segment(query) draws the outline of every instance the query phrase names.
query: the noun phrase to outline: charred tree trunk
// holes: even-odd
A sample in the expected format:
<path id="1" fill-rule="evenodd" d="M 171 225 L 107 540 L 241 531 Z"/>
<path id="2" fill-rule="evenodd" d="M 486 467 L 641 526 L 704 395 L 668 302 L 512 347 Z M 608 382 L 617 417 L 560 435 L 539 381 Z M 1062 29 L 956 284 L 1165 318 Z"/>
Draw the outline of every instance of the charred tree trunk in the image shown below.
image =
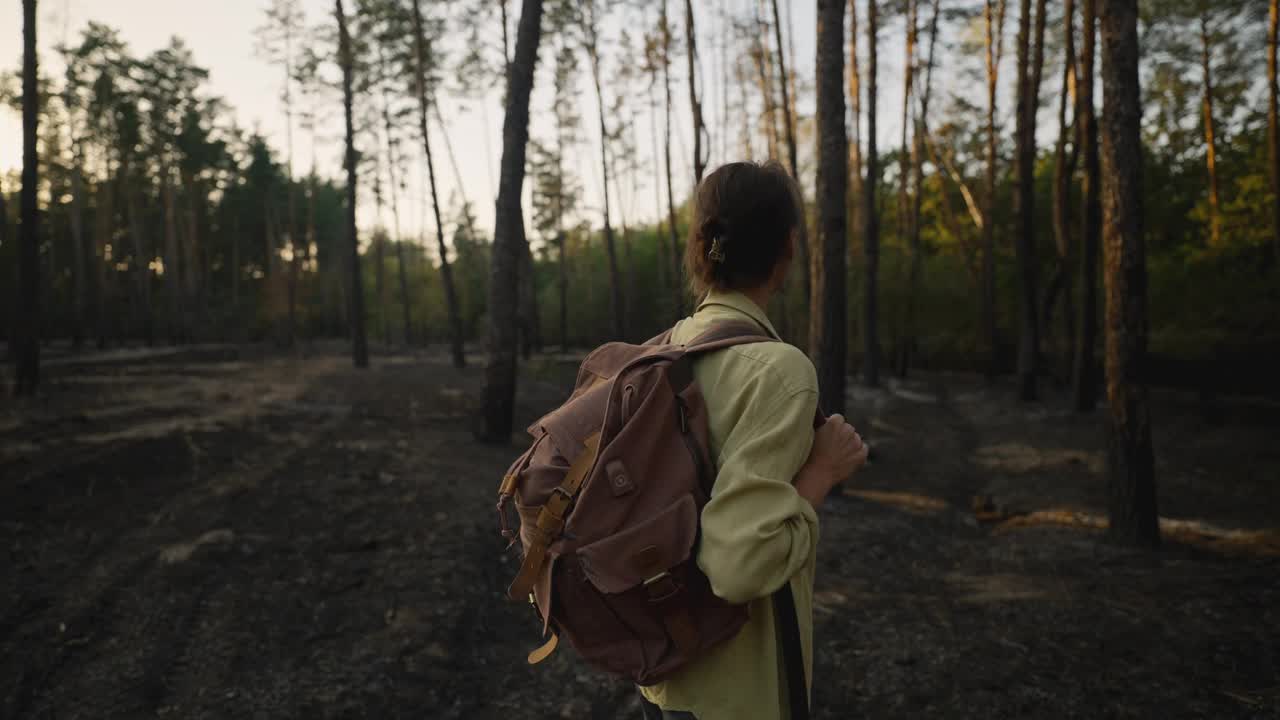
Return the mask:
<path id="1" fill-rule="evenodd" d="M 1036 131 L 1039 93 L 1043 59 L 1045 1 L 1036 2 L 1037 16 L 1033 39 L 1031 18 L 1032 6 L 1030 0 L 1021 0 L 1018 39 L 1017 158 L 1017 201 L 1018 223 L 1016 250 L 1020 291 L 1019 311 L 1020 325 L 1017 366 L 1019 399 L 1024 402 L 1036 401 L 1038 394 L 1037 383 L 1039 350 L 1039 326 L 1034 202 L 1035 198 Z"/>
<path id="2" fill-rule="evenodd" d="M 1078 412 L 1091 412 L 1096 405 L 1096 370 L 1094 357 L 1097 329 L 1097 270 L 1101 225 L 1101 183 L 1098 149 L 1098 133 L 1093 95 L 1097 12 L 1097 0 L 1083 0 L 1082 48 L 1078 84 L 1078 101 L 1079 145 L 1083 151 L 1085 174 L 1082 187 L 1083 215 L 1081 242 L 1080 310 L 1073 368 L 1073 405 Z"/>
<path id="3" fill-rule="evenodd" d="M 802 207 L 797 243 L 800 254 L 802 289 L 802 314 L 806 306 L 809 310 L 809 350 L 811 357 L 818 357 L 819 350 L 817 338 L 821 335 L 822 312 L 820 308 L 822 303 L 820 280 L 822 272 L 818 248 L 812 248 L 808 233 L 807 214 L 803 208 L 804 199 L 802 192 L 800 199 Z M 789 168 L 794 179 L 799 183 L 798 158 L 795 123 L 795 116 L 793 110 L 794 90 L 791 86 L 791 77 L 788 73 L 785 57 L 782 27 L 778 0 L 771 0 L 774 36 L 777 47 L 777 63 L 781 97 L 781 108 Z"/>
<path id="4" fill-rule="evenodd" d="M 522 233 L 521 194 L 525 171 L 529 116 L 529 99 L 533 87 L 543 6 L 541 0 L 523 0 L 517 34 L 514 58 L 508 72 L 500 181 L 495 213 L 495 228 L 489 288 L 489 357 L 485 372 L 481 424 L 477 434 L 482 440 L 505 444 L 511 441 L 516 380 L 516 297 L 518 265 L 524 238 Z"/>
<path id="5" fill-rule="evenodd" d="M 601 139 L 601 162 L 603 190 L 603 231 L 607 256 L 611 289 L 611 306 L 614 336 L 618 339 L 626 338 L 624 313 L 623 284 L 620 276 L 614 235 L 611 220 L 608 145 L 610 136 L 606 125 L 605 106 L 602 89 L 597 40 L 597 20 L 594 0 L 588 6 L 587 30 L 588 34 L 588 51 L 593 81 L 597 99 L 599 128 Z M 700 110 L 696 103 L 696 94 L 691 90 L 694 106 L 696 139 L 700 115 Z M 693 61 L 691 56 L 690 65 L 690 80 L 693 80 Z M 700 143 L 697 143 L 695 152 L 700 152 Z"/>
<path id="6" fill-rule="evenodd" d="M 845 128 L 843 23 L 845 0 L 819 0 L 817 10 L 816 74 L 817 98 L 816 122 L 818 158 L 816 188 L 819 215 L 818 234 L 822 249 L 821 276 L 822 304 L 812 309 L 822 314 L 821 333 L 816 343 L 820 401 L 826 412 L 844 413 L 847 359 L 846 314 L 846 200 L 848 176 L 846 132 Z"/>
<path id="7" fill-rule="evenodd" d="M 987 354 L 985 371 L 988 379 L 993 379 L 999 370 L 998 343 L 995 307 L 995 223 L 994 214 L 997 184 L 997 136 L 996 117 L 999 70 L 1002 52 L 1003 25 L 1006 5 L 1004 0 L 993 0 L 986 0 L 984 7 L 987 84 L 987 161 L 982 234 L 982 288 L 981 321 Z"/>
<path id="8" fill-rule="evenodd" d="M 561 229 L 557 234 L 556 240 L 559 254 L 558 262 L 559 328 L 561 352 L 567 354 L 569 346 L 568 323 L 568 279 L 567 245 L 565 232 Z"/>
<path id="9" fill-rule="evenodd" d="M 692 113 L 694 147 L 693 152 L 694 182 L 695 187 L 700 183 L 706 167 L 706 159 L 703 153 L 702 142 L 707 132 L 703 119 L 701 102 L 697 90 L 697 59 L 696 32 L 692 0 L 685 0 L 685 9 L 686 51 L 688 67 L 690 102 Z"/>
<path id="10" fill-rule="evenodd" d="M 176 222 L 176 204 L 171 174 L 168 169 L 162 169 L 160 182 L 163 213 L 164 248 L 163 257 L 163 276 L 168 305 L 165 310 L 169 342 L 175 345 L 183 341 L 184 337 L 182 328 L 183 306 L 181 287 L 182 268 Z"/>
<path id="11" fill-rule="evenodd" d="M 83 155 L 77 142 L 71 177 L 71 193 L 72 197 L 71 210 L 72 260 L 71 265 L 73 280 L 72 319 L 72 345 L 76 350 L 83 346 L 85 335 L 85 299 L 86 273 L 85 260 L 87 250 L 84 235 L 84 200 L 85 186 L 82 172 Z"/>
<path id="12" fill-rule="evenodd" d="M 867 136 L 866 179 L 863 190 L 863 240 L 866 270 L 864 289 L 864 353 L 863 380 L 868 387 L 876 387 L 879 383 L 880 351 L 878 333 L 879 219 L 876 198 L 879 175 L 879 161 L 877 153 L 877 104 L 878 0 L 867 0 L 868 69 L 867 74 Z"/>
<path id="13" fill-rule="evenodd" d="M 23 0 L 24 29 L 23 34 L 24 47 L 22 75 L 23 153 L 22 184 L 20 201 L 21 227 L 19 237 L 19 309 L 16 320 L 16 373 L 14 390 L 16 395 L 33 395 L 39 383 L 40 319 L 39 237 L 37 196 L 38 190 L 38 165 L 37 142 L 39 108 L 40 104 L 37 65 L 37 0 Z"/>
<path id="14" fill-rule="evenodd" d="M 1203 80 L 1202 112 L 1203 128 L 1206 147 L 1206 159 L 1209 182 L 1210 238 L 1209 247 L 1220 248 L 1222 243 L 1220 190 L 1220 181 L 1217 167 L 1216 132 L 1214 108 L 1214 89 L 1211 58 L 1211 42 L 1207 11 L 1200 16 L 1201 61 Z"/>
<path id="15" fill-rule="evenodd" d="M 912 201 L 910 225 L 911 260 L 909 277 L 907 318 L 901 370 L 904 378 L 919 351 L 919 327 L 918 312 L 922 283 L 924 252 L 921 233 L 923 202 L 923 168 L 924 142 L 927 131 L 927 120 L 930 103 L 937 34 L 941 5 L 941 0 L 935 0 L 929 27 L 929 44 L 925 67 L 924 84 L 915 125 L 911 154 L 912 172 Z"/>
<path id="16" fill-rule="evenodd" d="M 677 319 L 682 316 L 684 291 L 682 272 L 682 260 L 683 256 L 676 224 L 676 213 L 672 183 L 673 175 L 671 146 L 672 126 L 672 95 L 670 79 L 670 58 L 671 32 L 667 12 L 667 1 L 662 0 L 661 13 L 663 78 L 665 98 L 665 141 L 664 148 L 668 218 L 668 228 L 672 258 L 672 273 L 675 315 Z"/>
<path id="17" fill-rule="evenodd" d="M 414 0 L 413 8 L 415 62 L 415 90 L 418 96 L 419 112 L 419 128 L 426 156 L 433 211 L 437 232 L 437 246 L 441 262 L 441 275 L 450 327 L 451 356 L 454 367 L 461 368 L 465 366 L 463 327 L 456 288 L 444 238 L 444 225 L 442 220 L 434 171 L 434 165 L 428 127 L 428 115 L 430 103 L 426 81 L 426 70 L 427 54 L 425 34 L 419 0 Z M 517 288 L 519 258 L 516 256 L 510 280 L 513 291 Z M 522 224 L 513 229 L 521 237 L 513 239 L 513 248 L 522 241 Z M 495 312 L 494 305 L 490 304 L 490 315 Z M 516 304 L 513 297 L 511 303 L 513 312 Z M 512 338 L 512 353 L 516 349 Z M 495 257 L 497 249 L 495 240 Z"/>
<path id="18" fill-rule="evenodd" d="M 400 292 L 403 341 L 406 346 L 412 345 L 411 305 L 403 240 L 401 236 L 401 229 L 398 198 L 400 187 L 398 173 L 398 143 L 393 134 L 394 127 L 390 111 L 391 103 L 384 86 L 382 94 L 382 115 L 384 130 L 387 140 L 387 155 L 390 201 L 393 223 L 393 241 L 395 245 L 399 292 Z M 385 66 L 386 62 L 380 49 L 380 60 Z"/>
<path id="19" fill-rule="evenodd" d="M 1273 220 L 1273 258 L 1276 266 L 1280 268 L 1280 80 L 1277 76 L 1280 62 L 1280 0 L 1271 0 L 1269 14 L 1268 45 L 1268 118 L 1269 164 L 1273 194 L 1272 204 Z"/>
<path id="20" fill-rule="evenodd" d="M 339 58 L 342 71 L 345 130 L 345 168 L 347 177 L 345 231 L 347 237 L 350 278 L 350 325 L 352 340 L 353 363 L 356 368 L 367 368 L 369 363 L 366 330 L 363 289 L 356 220 L 358 176 L 358 158 L 354 143 L 353 106 L 353 57 L 342 0 L 335 0 L 335 12 L 339 33 Z"/>
<path id="21" fill-rule="evenodd" d="M 863 164 L 861 150 L 861 79 L 858 52 L 858 41 L 857 0 L 849 0 L 849 89 L 850 105 L 852 120 L 852 135 L 850 145 L 850 189 L 848 219 L 853 235 L 861 234 L 862 227 L 860 206 L 863 182 Z M 851 262 L 857 243 L 853 242 L 848 248 Z"/>
<path id="22" fill-rule="evenodd" d="M 1060 294 L 1063 298 L 1065 331 L 1061 337 L 1061 351 L 1065 359 L 1064 367 L 1071 368 L 1074 331 L 1073 280 L 1071 262 L 1073 249 L 1070 207 L 1071 187 L 1078 156 L 1079 143 L 1069 141 L 1077 122 L 1074 112 L 1069 124 L 1067 118 L 1068 107 L 1076 92 L 1076 66 L 1074 31 L 1074 0 L 1064 0 L 1064 63 L 1058 111 L 1059 136 L 1054 151 L 1053 219 L 1056 259 L 1056 264 L 1046 291 L 1041 327 L 1046 338 L 1053 338 L 1055 308 Z"/>
<path id="23" fill-rule="evenodd" d="M 1152 547 L 1160 544 L 1150 420 L 1145 371 L 1147 340 L 1146 292 L 1147 284 L 1143 230 L 1142 163 L 1137 0 L 1108 0 L 1101 15 L 1104 111 L 1103 138 L 1106 317 L 1106 368 L 1109 415 L 1109 536 L 1123 543 Z"/>
<path id="24" fill-rule="evenodd" d="M 907 0 L 905 10 L 905 30 L 904 91 L 901 120 L 901 139 L 899 159 L 898 200 L 898 231 L 900 243 L 909 247 L 911 265 L 915 264 L 918 249 L 913 243 L 910 184 L 913 164 L 909 146 L 912 127 L 912 104 L 916 71 L 916 61 L 918 37 L 918 0 Z M 900 376 L 905 376 L 908 351 L 906 347 L 910 341 L 910 318 L 906 318 L 901 327 L 895 328 L 896 339 L 893 355 L 897 371 Z M 908 298 L 908 315 L 912 299 Z"/>

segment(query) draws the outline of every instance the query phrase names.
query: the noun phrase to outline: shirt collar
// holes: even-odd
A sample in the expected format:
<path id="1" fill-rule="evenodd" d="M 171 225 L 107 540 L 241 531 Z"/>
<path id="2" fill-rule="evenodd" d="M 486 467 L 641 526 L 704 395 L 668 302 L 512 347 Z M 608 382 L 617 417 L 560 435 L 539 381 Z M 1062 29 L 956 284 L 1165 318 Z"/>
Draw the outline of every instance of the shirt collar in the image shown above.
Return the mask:
<path id="1" fill-rule="evenodd" d="M 778 339 L 779 335 L 763 310 L 749 298 L 740 292 L 732 291 L 710 290 L 698 306 L 697 312 L 701 312 L 705 308 L 717 307 L 730 309 L 738 314 L 744 315 L 758 323 L 774 338 Z"/>

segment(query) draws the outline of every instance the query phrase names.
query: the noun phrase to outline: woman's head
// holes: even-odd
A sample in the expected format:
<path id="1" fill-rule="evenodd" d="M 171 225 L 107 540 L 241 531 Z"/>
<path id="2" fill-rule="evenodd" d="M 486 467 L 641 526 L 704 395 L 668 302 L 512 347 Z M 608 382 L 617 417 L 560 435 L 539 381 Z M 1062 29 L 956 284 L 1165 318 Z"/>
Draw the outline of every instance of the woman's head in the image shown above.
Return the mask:
<path id="1" fill-rule="evenodd" d="M 723 165 L 704 178 L 696 190 L 693 218 L 685 254 L 685 268 L 694 290 L 700 294 L 709 290 L 754 290 L 778 281 L 785 273 L 792 257 L 792 237 L 801 219 L 798 189 L 793 179 L 779 163 L 772 161 L 765 163 L 739 162 Z"/>

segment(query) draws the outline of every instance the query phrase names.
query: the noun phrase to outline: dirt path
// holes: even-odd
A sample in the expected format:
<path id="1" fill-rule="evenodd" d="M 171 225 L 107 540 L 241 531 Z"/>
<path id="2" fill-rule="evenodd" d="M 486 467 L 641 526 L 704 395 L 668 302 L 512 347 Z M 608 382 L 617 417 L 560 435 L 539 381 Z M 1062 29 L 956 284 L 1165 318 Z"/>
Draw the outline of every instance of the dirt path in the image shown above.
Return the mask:
<path id="1" fill-rule="evenodd" d="M 0 411 L 0 538 L 11 551 L 0 571 L 0 718 L 544 718 L 637 718 L 631 689 L 586 670 L 566 651 L 534 669 L 522 660 L 537 638 L 530 609 L 502 600 L 513 567 L 497 536 L 491 493 L 516 448 L 483 447 L 471 441 L 469 409 L 479 388 L 478 370 L 454 371 L 436 354 L 378 358 L 371 372 L 354 373 L 336 347 L 297 361 L 219 346 L 152 355 L 139 353 L 53 364 L 48 395 L 40 404 Z M 855 421 L 876 441 L 876 460 L 850 492 L 824 509 L 819 583 L 817 717 L 1280 717 L 1280 564 L 1271 550 L 1280 516 L 1280 453 L 1273 447 L 1280 413 L 1265 403 L 1241 400 L 1200 408 L 1195 398 L 1163 397 L 1157 438 L 1164 514 L 1196 526 L 1172 526 L 1179 541 L 1152 555 L 1110 549 L 1088 523 L 1102 508 L 1101 444 L 1091 420 L 1009 405 L 1001 394 L 961 377 L 939 377 L 877 393 L 854 392 Z M 562 397 L 573 367 L 545 357 L 526 369 L 517 412 L 530 420 Z"/>

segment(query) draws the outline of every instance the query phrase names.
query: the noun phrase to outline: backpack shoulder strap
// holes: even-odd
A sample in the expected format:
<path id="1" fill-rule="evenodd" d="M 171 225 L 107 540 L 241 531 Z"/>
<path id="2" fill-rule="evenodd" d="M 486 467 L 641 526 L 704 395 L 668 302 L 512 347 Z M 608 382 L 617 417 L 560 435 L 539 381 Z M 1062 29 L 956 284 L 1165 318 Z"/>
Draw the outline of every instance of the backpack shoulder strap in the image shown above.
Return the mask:
<path id="1" fill-rule="evenodd" d="M 765 342 L 781 342 L 778 338 L 771 335 L 764 327 L 752 322 L 734 320 L 716 324 L 686 345 L 684 349 L 686 354 L 696 354 L 714 351 L 738 345 Z"/>

